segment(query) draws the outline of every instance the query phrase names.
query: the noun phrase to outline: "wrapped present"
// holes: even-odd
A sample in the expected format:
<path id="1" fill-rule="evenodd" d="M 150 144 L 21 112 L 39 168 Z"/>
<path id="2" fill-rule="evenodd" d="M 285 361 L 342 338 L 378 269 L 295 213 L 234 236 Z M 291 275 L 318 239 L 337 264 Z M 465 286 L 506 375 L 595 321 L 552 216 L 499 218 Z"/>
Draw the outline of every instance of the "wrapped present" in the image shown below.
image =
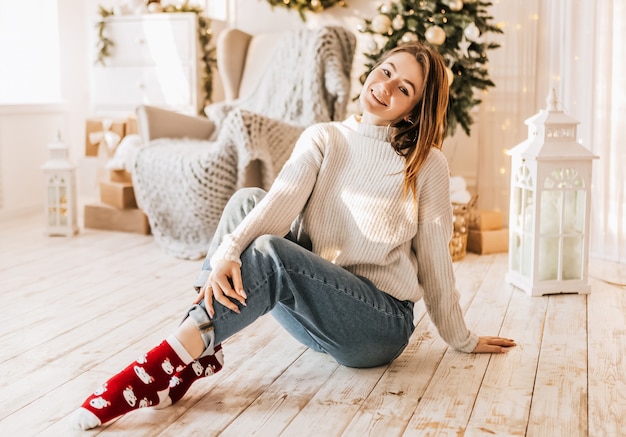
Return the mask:
<path id="1" fill-rule="evenodd" d="M 474 210 L 470 213 L 469 220 L 469 228 L 472 230 L 488 231 L 489 230 L 498 230 L 504 227 L 503 215 L 502 212 L 494 210 Z"/>
<path id="2" fill-rule="evenodd" d="M 508 228 L 502 228 L 504 229 L 482 231 L 470 229 L 467 238 L 467 251 L 483 255 L 497 253 L 507 252 L 508 250 L 509 237 Z"/>
<path id="3" fill-rule="evenodd" d="M 150 234 L 150 227 L 148 219 L 144 212 L 138 208 L 126 209 L 119 209 L 107 204 L 100 203 L 86 204 L 84 210 L 84 227 L 95 229 L 137 233 L 146 235 Z"/>
<path id="4" fill-rule="evenodd" d="M 137 119 L 135 115 L 131 114 L 128 118 L 126 122 L 126 127 L 125 134 L 127 135 L 136 134 L 140 133 L 138 131 Z"/>
<path id="5" fill-rule="evenodd" d="M 105 148 L 110 157 L 114 153 L 115 149 L 126 133 L 126 126 L 127 120 L 117 120 L 105 118 L 89 118 L 86 122 L 86 132 L 85 155 L 92 157 L 98 156 L 98 151 L 101 146 Z"/>
<path id="6" fill-rule="evenodd" d="M 108 176 L 110 181 L 113 182 L 120 182 L 131 183 L 132 185 L 132 174 L 125 170 L 112 169 L 108 169 Z"/>
<path id="7" fill-rule="evenodd" d="M 100 201 L 104 203 L 115 207 L 119 209 L 124 209 L 137 208 L 133 187 L 131 182 L 124 182 L 102 181 L 100 183 Z"/>

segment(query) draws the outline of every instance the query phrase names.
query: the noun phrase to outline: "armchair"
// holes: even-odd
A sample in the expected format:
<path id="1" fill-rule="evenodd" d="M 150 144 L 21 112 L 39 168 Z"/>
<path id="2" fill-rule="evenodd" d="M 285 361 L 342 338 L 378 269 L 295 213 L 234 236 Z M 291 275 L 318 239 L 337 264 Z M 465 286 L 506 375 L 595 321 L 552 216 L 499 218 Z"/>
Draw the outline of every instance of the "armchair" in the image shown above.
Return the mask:
<path id="1" fill-rule="evenodd" d="M 186 259 L 196 259 L 204 257 L 224 207 L 234 192 L 243 186 L 257 186 L 268 189 L 290 154 L 296 140 L 305 127 L 313 123 L 344 119 L 350 95 L 350 75 L 356 40 L 353 34 L 340 27 L 330 26 L 312 30 L 305 29 L 251 36 L 235 28 L 221 32 L 217 42 L 218 69 L 224 88 L 225 100 L 205 107 L 207 118 L 190 116 L 144 105 L 137 109 L 139 134 L 144 144 L 137 154 L 131 171 L 138 205 L 147 215 L 156 241 L 167 254 Z"/>

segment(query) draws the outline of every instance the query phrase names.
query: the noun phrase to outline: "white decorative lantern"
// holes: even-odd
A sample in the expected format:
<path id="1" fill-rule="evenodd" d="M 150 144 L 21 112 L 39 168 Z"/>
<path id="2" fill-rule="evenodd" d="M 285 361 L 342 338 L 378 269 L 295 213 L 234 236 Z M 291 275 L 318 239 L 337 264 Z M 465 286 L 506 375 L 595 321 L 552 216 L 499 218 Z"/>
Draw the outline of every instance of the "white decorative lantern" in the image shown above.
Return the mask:
<path id="1" fill-rule="evenodd" d="M 534 296 L 561 293 L 589 293 L 588 276 L 588 253 L 592 160 L 598 158 L 576 141 L 576 127 L 579 122 L 557 109 L 556 92 L 552 90 L 547 99 L 547 108 L 524 122 L 528 125 L 528 139 L 516 146 L 507 153 L 512 156 L 511 167 L 511 189 L 509 227 L 509 268 L 506 278 L 508 282 Z"/>
<path id="2" fill-rule="evenodd" d="M 49 236 L 74 236 L 78 231 L 77 216 L 76 193 L 75 168 L 68 159 L 68 147 L 60 141 L 60 133 L 56 141 L 47 146 L 50 153 L 50 158 L 41 168 L 44 174 L 45 188 L 45 209 L 46 229 L 45 233 Z"/>

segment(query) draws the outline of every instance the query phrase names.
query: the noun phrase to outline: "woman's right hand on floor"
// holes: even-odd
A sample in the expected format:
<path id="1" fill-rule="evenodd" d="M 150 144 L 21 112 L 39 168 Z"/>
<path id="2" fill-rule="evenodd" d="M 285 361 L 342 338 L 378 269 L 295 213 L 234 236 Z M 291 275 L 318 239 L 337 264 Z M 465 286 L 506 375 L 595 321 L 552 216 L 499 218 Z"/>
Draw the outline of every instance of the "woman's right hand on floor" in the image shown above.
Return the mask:
<path id="1" fill-rule="evenodd" d="M 492 336 L 483 336 L 479 337 L 479 341 L 472 353 L 503 353 L 508 351 L 510 347 L 516 346 L 515 340 L 500 337 Z"/>
<path id="2" fill-rule="evenodd" d="M 204 300 L 208 314 L 212 318 L 214 315 L 214 300 L 235 312 L 240 312 L 237 302 L 245 306 L 247 296 L 243 288 L 240 265 L 234 261 L 224 260 L 220 260 L 211 272 L 207 281 L 201 289 L 195 301 L 196 304 Z"/>

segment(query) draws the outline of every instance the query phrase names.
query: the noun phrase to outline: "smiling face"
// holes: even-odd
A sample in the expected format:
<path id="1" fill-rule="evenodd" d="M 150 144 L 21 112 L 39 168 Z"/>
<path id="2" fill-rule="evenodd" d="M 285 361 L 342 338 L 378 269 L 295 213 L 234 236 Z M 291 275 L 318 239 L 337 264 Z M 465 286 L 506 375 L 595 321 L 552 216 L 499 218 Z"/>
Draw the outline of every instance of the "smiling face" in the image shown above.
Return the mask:
<path id="1" fill-rule="evenodd" d="M 424 74 L 422 68 L 414 56 L 406 52 L 398 52 L 390 56 L 369 73 L 364 84 L 359 98 L 363 112 L 362 122 L 382 126 L 386 126 L 410 115 L 412 110 L 421 98 L 424 79 Z"/>

